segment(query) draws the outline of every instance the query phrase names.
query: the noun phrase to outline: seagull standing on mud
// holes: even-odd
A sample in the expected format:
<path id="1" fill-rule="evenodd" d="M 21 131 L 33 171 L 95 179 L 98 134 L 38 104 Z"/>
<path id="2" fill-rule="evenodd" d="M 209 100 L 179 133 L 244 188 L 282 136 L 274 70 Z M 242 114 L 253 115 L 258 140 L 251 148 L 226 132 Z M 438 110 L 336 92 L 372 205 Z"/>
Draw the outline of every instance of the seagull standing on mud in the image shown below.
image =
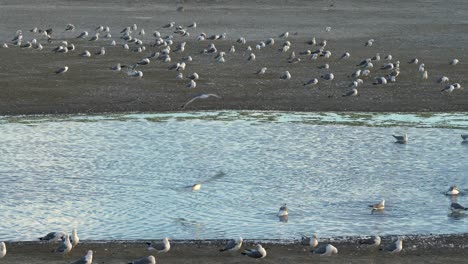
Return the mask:
<path id="1" fill-rule="evenodd" d="M 338 252 L 337 248 L 330 244 L 325 244 L 327 245 L 322 245 L 317 248 L 311 252 L 315 253 L 313 254 L 318 254 L 321 256 L 330 256 L 333 254 L 338 254 Z"/>
<path id="2" fill-rule="evenodd" d="M 150 251 L 155 250 L 158 252 L 156 253 L 167 253 L 170 249 L 171 248 L 169 240 L 171 240 L 167 237 L 166 236 L 163 240 L 163 241 L 161 244 L 147 243 L 149 252 Z"/>
<path id="3" fill-rule="evenodd" d="M 63 66 L 65 67 L 62 67 L 56 70 L 55 73 L 58 74 L 62 74 L 68 71 L 68 66 Z"/>
<path id="4" fill-rule="evenodd" d="M 367 239 L 361 240 L 359 242 L 360 245 L 366 245 L 372 247 L 378 247 L 381 243 L 381 237 L 377 235 L 375 236 L 373 236 Z"/>
<path id="5" fill-rule="evenodd" d="M 241 247 L 243 242 L 243 238 L 241 237 L 240 237 L 236 239 L 231 239 L 223 249 L 220 249 L 221 252 L 226 251 L 231 251 L 229 252 L 238 251 Z"/>
<path id="6" fill-rule="evenodd" d="M 150 255 L 151 256 L 146 257 L 136 260 L 129 262 L 127 263 L 130 264 L 156 264 L 156 261 L 154 256 Z"/>
<path id="7" fill-rule="evenodd" d="M 5 243 L 3 241 L 1 242 L 0 243 L 0 259 L 4 257 L 6 255 L 7 251 Z"/>
<path id="8" fill-rule="evenodd" d="M 267 254 L 266 250 L 261 246 L 263 245 L 257 244 L 255 249 L 246 249 L 243 253 L 242 251 L 242 255 L 246 255 L 253 258 L 265 258 Z"/>
<path id="9" fill-rule="evenodd" d="M 397 237 L 399 238 L 394 242 L 386 247 L 385 249 L 391 253 L 394 254 L 401 252 L 403 248 L 403 244 L 402 243 L 403 239 L 401 237 Z"/>
<path id="10" fill-rule="evenodd" d="M 86 255 L 82 257 L 76 261 L 69 264 L 92 264 L 93 256 L 93 252 L 92 250 L 88 250 Z"/>
<path id="11" fill-rule="evenodd" d="M 183 109 L 188 105 L 194 101 L 200 99 L 207 99 L 211 97 L 213 97 L 221 99 L 222 97 L 219 96 L 215 94 L 208 94 L 202 93 L 197 95 L 185 103 L 181 106 L 181 109 Z"/>

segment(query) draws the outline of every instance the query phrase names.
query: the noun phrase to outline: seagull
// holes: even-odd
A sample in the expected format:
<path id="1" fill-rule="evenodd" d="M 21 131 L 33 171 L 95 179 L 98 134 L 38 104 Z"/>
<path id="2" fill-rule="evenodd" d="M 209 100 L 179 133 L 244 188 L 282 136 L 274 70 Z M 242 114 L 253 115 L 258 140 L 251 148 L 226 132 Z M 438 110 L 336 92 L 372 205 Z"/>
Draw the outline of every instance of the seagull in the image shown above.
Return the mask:
<path id="1" fill-rule="evenodd" d="M 95 55 L 105 55 L 106 52 L 105 47 L 101 47 L 99 51 L 95 52 Z"/>
<path id="2" fill-rule="evenodd" d="M 285 32 L 281 34 L 278 36 L 281 38 L 288 38 L 289 34 L 289 32 Z"/>
<path id="3" fill-rule="evenodd" d="M 385 207 L 385 201 L 383 198 L 379 203 L 371 205 L 368 206 L 372 208 L 372 210 L 383 210 Z"/>
<path id="4" fill-rule="evenodd" d="M 369 39 L 365 44 L 366 47 L 371 47 L 373 45 L 374 39 Z"/>
<path id="5" fill-rule="evenodd" d="M 45 236 L 39 238 L 39 240 L 43 241 L 52 242 L 57 242 L 61 240 L 65 237 L 67 233 L 62 231 L 58 231 L 60 232 L 51 232 L 49 233 Z"/>
<path id="6" fill-rule="evenodd" d="M 406 132 L 403 136 L 393 135 L 392 135 L 396 140 L 395 144 L 396 143 L 405 144 L 408 142 L 408 137 Z"/>
<path id="7" fill-rule="evenodd" d="M 456 59 L 454 59 L 450 61 L 450 65 L 457 65 L 459 62 L 459 60 L 455 58 Z"/>
<path id="8" fill-rule="evenodd" d="M 358 95 L 358 90 L 355 88 L 353 88 L 353 89 L 345 94 L 341 95 L 344 97 L 353 96 L 353 97 Z"/>
<path id="9" fill-rule="evenodd" d="M 407 63 L 411 64 L 418 64 L 418 59 L 417 58 L 413 58 L 412 60 Z"/>
<path id="10" fill-rule="evenodd" d="M 117 64 L 109 68 L 112 70 L 115 71 L 119 71 L 123 68 L 122 67 L 120 63 L 117 63 Z"/>
<path id="11" fill-rule="evenodd" d="M 148 65 L 150 62 L 151 61 L 147 58 L 143 58 L 141 61 L 137 62 L 137 65 Z"/>
<path id="12" fill-rule="evenodd" d="M 449 78 L 445 76 L 441 76 L 438 80 L 437 82 L 440 83 L 447 83 L 449 80 Z"/>
<path id="13" fill-rule="evenodd" d="M 194 97 L 182 105 L 180 108 L 183 109 L 189 104 L 198 99 L 206 99 L 212 97 L 214 97 L 219 99 L 223 98 L 215 94 L 208 94 L 202 93 L 200 94 L 199 94 Z"/>
<path id="14" fill-rule="evenodd" d="M 95 41 L 99 39 L 99 33 L 95 33 L 95 35 L 88 40 L 90 41 Z"/>
<path id="15" fill-rule="evenodd" d="M 316 234 L 313 234 L 312 237 L 303 236 L 302 239 L 302 243 L 306 243 L 313 249 L 317 247 L 318 245 L 318 239 Z"/>
<path id="16" fill-rule="evenodd" d="M 327 245 L 322 245 L 317 248 L 311 252 L 315 253 L 313 254 L 318 254 L 321 256 L 330 256 L 334 253 L 335 254 L 339 253 L 338 252 L 337 248 L 330 244 L 325 244 Z"/>
<path id="17" fill-rule="evenodd" d="M 191 80 L 187 85 L 186 83 L 186 87 L 190 89 L 192 89 L 196 88 L 197 85 L 195 81 L 193 80 Z"/>
<path id="18" fill-rule="evenodd" d="M 68 71 L 68 66 L 63 66 L 65 67 L 62 67 L 56 70 L 55 73 L 58 74 L 62 74 Z"/>
<path id="19" fill-rule="evenodd" d="M 365 245 L 373 247 L 376 246 L 376 247 L 380 245 L 381 243 L 381 237 L 377 235 L 376 235 L 367 239 L 361 240 L 359 242 L 360 245 Z"/>
<path id="20" fill-rule="evenodd" d="M 171 246 L 170 245 L 169 240 L 171 240 L 167 237 L 166 236 L 163 240 L 162 244 L 147 243 L 148 247 L 148 250 L 153 251 L 151 250 L 156 250 L 158 254 L 159 253 L 167 253 L 170 249 Z"/>
<path id="21" fill-rule="evenodd" d="M 133 76 L 131 77 L 136 77 L 141 78 L 143 76 L 143 72 L 141 71 L 132 71 L 134 72 L 130 72 L 129 75 Z"/>
<path id="22" fill-rule="evenodd" d="M 348 52 L 344 52 L 346 53 L 343 53 L 339 60 L 348 59 L 350 57 L 350 53 Z"/>
<path id="23" fill-rule="evenodd" d="M 236 239 L 231 239 L 224 248 L 219 250 L 220 251 L 231 251 L 229 252 L 238 251 L 241 247 L 243 242 L 243 238 L 241 237 L 240 237 Z"/>
<path id="24" fill-rule="evenodd" d="M 249 61 L 253 61 L 257 58 L 256 57 L 254 53 L 251 53 L 248 58 L 247 60 Z"/>
<path id="25" fill-rule="evenodd" d="M 188 78 L 194 80 L 198 80 L 199 78 L 199 77 L 198 73 L 195 72 L 188 77 Z"/>
<path id="26" fill-rule="evenodd" d="M 262 75 L 266 73 L 267 67 L 263 67 L 257 71 L 256 74 L 258 75 Z"/>
<path id="27" fill-rule="evenodd" d="M 156 264 L 156 261 L 154 256 L 150 255 L 151 256 L 146 257 L 136 260 L 129 262 L 127 263 L 130 264 Z"/>
<path id="28" fill-rule="evenodd" d="M 81 53 L 80 54 L 81 57 L 91 57 L 91 52 L 90 52 L 87 50 L 86 50 Z"/>
<path id="29" fill-rule="evenodd" d="M 454 202 L 452 202 L 450 206 L 450 210 L 454 213 L 461 213 L 468 210 L 468 208 L 467 208 L 463 206 L 458 203 Z"/>
<path id="30" fill-rule="evenodd" d="M 65 31 L 73 31 L 76 27 L 72 24 L 68 24 L 65 29 Z"/>
<path id="31" fill-rule="evenodd" d="M 319 83 L 317 82 L 319 82 L 317 78 L 313 78 L 311 79 L 302 85 L 306 86 L 309 85 L 315 85 Z"/>
<path id="32" fill-rule="evenodd" d="M 320 77 L 326 80 L 332 81 L 334 78 L 334 74 L 332 73 L 327 73 L 323 75 Z"/>
<path id="33" fill-rule="evenodd" d="M 65 255 L 69 253 L 72 249 L 72 244 L 71 244 L 69 235 L 68 234 L 62 239 L 62 243 L 53 251 L 56 253 L 61 253 Z"/>
<path id="34" fill-rule="evenodd" d="M 93 252 L 92 250 L 88 250 L 86 255 L 82 257 L 78 260 L 74 262 L 70 263 L 71 264 L 92 264 L 93 256 Z"/>
<path id="35" fill-rule="evenodd" d="M 186 187 L 187 188 L 189 188 L 193 191 L 199 191 L 201 189 L 202 185 L 201 183 L 197 183 Z"/>
<path id="36" fill-rule="evenodd" d="M 397 241 L 394 242 L 386 247 L 386 250 L 393 254 L 398 253 L 402 250 L 403 246 L 402 242 L 403 240 L 402 238 L 398 237 Z"/>
<path id="37" fill-rule="evenodd" d="M 422 79 L 428 79 L 428 72 L 426 69 L 422 74 Z"/>
<path id="38" fill-rule="evenodd" d="M 291 73 L 290 75 L 289 71 L 285 71 L 281 77 L 280 75 L 280 79 L 284 80 L 288 80 L 291 79 Z"/>
<path id="39" fill-rule="evenodd" d="M 462 134 L 461 136 L 463 140 L 464 141 L 468 141 L 468 134 Z"/>
<path id="40" fill-rule="evenodd" d="M 72 247 L 74 247 L 78 244 L 80 240 L 77 233 L 77 229 L 75 227 L 72 231 L 72 236 L 70 237 L 70 241 L 72 245 Z"/>
<path id="41" fill-rule="evenodd" d="M 447 85 L 446 87 L 441 90 L 441 92 L 451 93 L 455 90 L 455 86 L 453 85 Z"/>
<path id="42" fill-rule="evenodd" d="M 459 194 L 459 192 L 460 194 L 459 189 L 457 185 L 454 185 L 450 187 L 448 191 L 445 192 L 446 195 L 450 195 L 455 196 Z"/>
<path id="43" fill-rule="evenodd" d="M 243 253 L 242 251 L 242 255 L 246 255 L 253 258 L 265 258 L 267 254 L 266 250 L 259 244 L 257 244 L 255 249 L 246 249 Z"/>
<path id="44" fill-rule="evenodd" d="M 196 28 L 197 27 L 197 23 L 195 22 L 191 22 L 193 23 L 187 26 L 189 28 Z"/>
<path id="45" fill-rule="evenodd" d="M 2 258 L 6 255 L 7 251 L 5 243 L 3 241 L 1 242 L 0 243 L 0 258 Z"/>
<path id="46" fill-rule="evenodd" d="M 372 84 L 375 85 L 381 84 L 383 85 L 387 84 L 387 79 L 384 77 L 376 77 L 375 80 L 376 81 Z"/>
<path id="47" fill-rule="evenodd" d="M 170 22 L 170 23 L 163 26 L 163 28 L 171 28 L 175 26 L 175 22 Z"/>
<path id="48" fill-rule="evenodd" d="M 286 216 L 290 213 L 288 213 L 288 209 L 286 205 L 287 204 L 283 204 L 280 208 L 278 214 L 277 214 L 279 217 Z"/>

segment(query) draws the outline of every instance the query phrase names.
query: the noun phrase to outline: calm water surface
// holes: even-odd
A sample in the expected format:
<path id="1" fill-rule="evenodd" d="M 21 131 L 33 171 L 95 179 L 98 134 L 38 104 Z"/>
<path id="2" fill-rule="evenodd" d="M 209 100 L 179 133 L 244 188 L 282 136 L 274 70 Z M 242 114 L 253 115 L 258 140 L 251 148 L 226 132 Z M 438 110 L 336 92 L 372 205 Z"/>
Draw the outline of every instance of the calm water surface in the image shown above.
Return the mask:
<path id="1" fill-rule="evenodd" d="M 290 239 L 314 232 L 323 237 L 328 236 L 383 234 L 435 234 L 468 232 L 468 218 L 448 216 L 450 199 L 442 194 L 451 184 L 457 184 L 468 194 L 468 144 L 462 144 L 460 134 L 468 132 L 468 113 L 418 116 L 414 114 L 383 114 L 209 112 L 186 114 L 136 114 L 105 116 L 0 117 L 0 240 L 33 240 L 50 231 L 77 228 L 83 239 L 137 239 L 169 237 L 176 239 L 228 238 L 241 235 L 246 238 Z M 287 203 L 290 213 L 288 223 L 280 222 L 276 214 L 283 203 Z M 386 199 L 387 207 L 384 212 L 372 214 L 367 205 Z M 405 145 L 395 144 L 391 134 L 403 134 L 407 130 L 411 142 Z M 204 181 L 200 191 L 194 193 L 185 186 Z M 468 206 L 468 195 L 461 195 L 457 202 Z"/>

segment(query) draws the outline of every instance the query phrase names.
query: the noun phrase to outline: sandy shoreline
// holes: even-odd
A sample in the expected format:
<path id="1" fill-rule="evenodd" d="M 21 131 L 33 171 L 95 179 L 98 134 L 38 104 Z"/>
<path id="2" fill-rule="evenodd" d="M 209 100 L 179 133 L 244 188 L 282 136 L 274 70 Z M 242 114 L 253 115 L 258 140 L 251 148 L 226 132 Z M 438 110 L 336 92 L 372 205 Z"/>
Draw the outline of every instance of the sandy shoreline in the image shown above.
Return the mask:
<path id="1" fill-rule="evenodd" d="M 5 1 L 0 12 L 0 23 L 5 26 L 0 31 L 0 43 L 10 43 L 10 48 L 0 48 L 0 88 L 0 115 L 30 114 L 181 111 L 180 106 L 198 93 L 214 93 L 223 97 L 219 100 L 212 98 L 192 103 L 183 111 L 232 109 L 237 110 L 337 111 L 414 112 L 441 112 L 468 111 L 468 89 L 455 90 L 451 95 L 439 92 L 446 85 L 437 83 L 438 77 L 445 75 L 464 86 L 467 81 L 465 44 L 468 39 L 464 33 L 468 27 L 461 16 L 466 8 L 462 1 L 451 0 L 447 5 L 425 5 L 423 1 L 400 1 L 391 4 L 359 1 L 332 4 L 328 1 L 290 1 L 287 6 L 278 2 L 251 2 L 244 4 L 224 1 L 196 3 L 186 0 L 183 12 L 176 12 L 176 4 L 171 2 L 155 4 L 145 1 L 134 3 L 119 1 L 112 5 L 105 1 L 95 5 L 81 0 L 79 5 L 68 0 L 49 2 L 48 8 L 31 0 L 19 5 L 11 1 Z M 400 60 L 401 73 L 396 83 L 385 85 L 372 85 L 374 78 L 389 73 L 379 69 L 385 61 L 376 62 L 370 77 L 366 77 L 357 97 L 341 97 L 350 90 L 351 76 L 360 60 L 377 54 L 393 54 L 393 61 Z M 133 78 L 122 72 L 113 72 L 108 68 L 116 63 L 133 64 L 163 47 L 151 48 L 148 43 L 155 41 L 152 32 L 156 29 L 163 35 L 174 34 L 174 43 L 187 42 L 184 53 L 171 53 L 172 60 L 169 64 L 154 59 L 149 65 L 137 67 L 145 73 L 143 78 Z M 119 31 L 134 22 L 148 33 L 140 37 L 146 43 L 147 51 L 140 53 L 122 50 Z M 195 89 L 186 88 L 189 79 L 175 80 L 176 72 L 167 68 L 190 54 L 195 61 L 187 63 L 184 77 L 196 71 L 201 76 Z M 314 35 L 318 41 L 328 39 L 327 47 L 333 54 L 331 58 L 314 60 L 299 53 L 308 49 L 314 51 L 318 47 L 306 44 Z M 93 42 L 74 38 L 83 30 L 91 32 L 99 24 L 110 25 L 113 37 Z M 12 46 L 10 41 L 17 29 L 23 29 L 25 41 L 36 37 L 45 46 L 43 51 Z M 162 26 L 172 20 L 185 26 L 195 20 L 199 25 L 189 38 L 178 36 Z M 227 52 L 234 45 L 237 53 L 226 53 L 226 63 L 219 64 L 212 54 L 199 54 L 211 43 L 215 43 L 218 50 Z M 28 31 L 34 26 L 55 28 L 55 41 L 49 43 Z M 75 43 L 76 51 L 56 55 L 51 50 L 60 44 L 61 39 Z M 227 40 L 203 41 L 194 40 L 202 31 L 209 35 L 227 33 Z M 417 66 L 406 63 L 416 56 L 429 72 L 429 80 L 422 80 Z M 279 34 L 289 30 L 292 47 L 286 54 L 278 51 L 285 39 L 278 38 Z M 101 46 L 107 49 L 106 55 L 83 58 L 77 55 L 85 50 L 95 53 Z M 330 71 L 336 75 L 331 83 L 320 78 L 326 71 L 317 67 L 330 63 Z M 277 44 L 257 51 L 255 45 L 273 36 Z M 313 77 L 321 79 L 316 87 L 307 87 L 302 84 Z M 247 62 L 249 44 L 258 57 L 255 61 Z M 287 63 L 292 50 L 302 60 L 298 63 Z M 56 75 L 53 71 L 67 64 L 70 69 L 66 74 Z M 285 82 L 278 77 L 286 70 L 291 71 L 292 79 Z M 78 28 L 73 32 L 64 32 L 66 23 L 74 23 Z M 352 54 L 349 60 L 338 61 L 339 57 L 346 50 Z M 262 67 L 268 67 L 267 74 L 260 76 L 254 73 Z M 242 35 L 249 40 L 244 46 L 235 41 Z M 365 47 L 364 43 L 372 37 L 376 40 L 372 47 Z M 457 66 L 448 65 L 453 57 L 461 61 Z M 116 47 L 108 46 L 112 38 L 119 43 Z M 325 31 L 326 26 L 332 26 L 330 33 Z"/>
<path id="2" fill-rule="evenodd" d="M 404 236 L 404 249 L 399 255 L 393 255 L 375 248 L 360 247 L 357 242 L 358 238 L 334 239 L 320 239 L 320 243 L 331 243 L 338 248 L 339 253 L 331 257 L 320 257 L 309 252 L 309 247 L 302 244 L 298 241 L 270 241 L 246 240 L 242 248 L 251 248 L 256 243 L 261 243 L 267 249 L 267 257 L 261 260 L 262 263 L 308 263 L 312 262 L 327 263 L 465 263 L 468 256 L 466 240 L 468 236 L 464 234 L 459 235 L 419 236 Z M 8 253 L 1 263 L 68 263 L 77 259 L 86 254 L 87 250 L 91 249 L 94 253 L 94 263 L 125 263 L 151 254 L 155 255 L 158 263 L 258 263 L 258 260 L 253 259 L 243 256 L 238 252 L 234 253 L 219 252 L 227 240 L 206 240 L 202 241 L 172 241 L 170 253 L 164 254 L 157 254 L 146 249 L 145 241 L 83 241 L 72 251 L 66 259 L 61 256 L 50 252 L 57 246 L 38 242 L 7 242 Z M 382 238 L 382 246 L 387 245 L 396 238 L 392 236 Z"/>

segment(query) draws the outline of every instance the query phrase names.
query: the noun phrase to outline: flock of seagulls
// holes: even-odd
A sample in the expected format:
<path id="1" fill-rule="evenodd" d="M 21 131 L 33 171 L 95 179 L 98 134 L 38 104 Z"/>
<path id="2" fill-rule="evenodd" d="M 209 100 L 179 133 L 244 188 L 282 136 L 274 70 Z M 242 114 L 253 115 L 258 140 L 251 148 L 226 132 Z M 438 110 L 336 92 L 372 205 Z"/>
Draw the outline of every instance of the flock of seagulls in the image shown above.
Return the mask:
<path id="1" fill-rule="evenodd" d="M 408 142 L 408 136 L 406 131 L 403 135 L 391 135 L 396 139 L 395 143 L 403 144 L 407 144 Z M 463 143 L 468 142 L 468 134 L 461 134 L 462 141 Z"/>
<path id="2" fill-rule="evenodd" d="M 279 53 L 291 52 L 286 61 L 291 64 L 301 63 L 305 60 L 319 60 L 325 62 L 317 67 L 323 71 L 319 76 L 314 76 L 304 81 L 302 85 L 310 87 L 315 86 L 322 82 L 329 84 L 335 80 L 332 62 L 338 63 L 353 58 L 351 50 L 339 53 L 338 59 L 333 60 L 335 52 L 329 49 L 331 41 L 324 39 L 320 41 L 314 37 L 306 42 L 312 48 L 300 51 L 294 50 L 295 44 L 291 42 L 288 31 L 256 43 L 241 36 L 237 40 L 228 50 L 221 50 L 215 43 L 219 41 L 225 42 L 229 41 L 226 33 L 209 35 L 203 32 L 195 36 L 190 35 L 197 26 L 196 21 L 186 26 L 171 22 L 161 27 L 166 35 L 157 30 L 154 31 L 150 41 L 144 40 L 146 32 L 135 24 L 128 26 L 121 30 L 116 41 L 109 26 L 98 25 L 93 32 L 85 30 L 73 37 L 68 33 L 67 38 L 61 39 L 55 38 L 56 30 L 34 28 L 29 31 L 35 36 L 31 40 L 25 41 L 23 30 L 18 30 L 9 43 L 5 43 L 1 46 L 8 49 L 11 45 L 26 49 L 44 50 L 53 45 L 58 45 L 51 49 L 52 53 L 69 54 L 75 54 L 84 58 L 106 55 L 106 47 L 119 48 L 137 53 L 141 53 L 151 50 L 149 55 L 144 56 L 138 61 L 125 64 L 121 62 L 109 67 L 113 71 L 124 72 L 129 76 L 135 78 L 142 78 L 147 67 L 157 61 L 164 63 L 171 63 L 173 54 L 185 54 L 177 62 L 167 67 L 169 71 L 176 71 L 175 80 L 179 81 L 188 79 L 185 87 L 190 90 L 201 90 L 197 82 L 199 77 L 198 73 L 193 72 L 184 78 L 184 73 L 190 69 L 192 61 L 202 56 L 212 56 L 215 61 L 221 64 L 226 63 L 241 49 L 247 63 L 263 64 L 263 50 L 276 46 Z M 375 85 L 385 85 L 397 82 L 403 67 L 399 60 L 393 58 L 392 54 L 381 55 L 377 53 L 367 58 L 357 58 L 358 62 L 349 72 L 349 84 L 342 96 L 347 97 L 358 96 L 360 87 L 366 82 Z M 441 93 L 450 93 L 463 88 L 459 82 L 450 82 L 450 78 L 444 75 L 437 77 L 435 82 L 445 86 L 440 87 Z M 417 58 L 412 58 L 407 64 L 416 65 L 422 79 L 429 79 L 429 74 L 426 65 Z M 199 99 L 221 99 L 222 96 L 210 93 L 198 93 L 179 108 L 184 109 L 191 103 Z M 191 45 L 195 42 L 210 42 L 206 48 L 197 53 L 187 54 L 187 45 Z M 75 70 L 76 66 L 63 65 L 54 71 L 59 76 Z M 85 41 L 98 43 L 102 46 L 95 53 L 84 49 Z M 279 79 L 286 81 L 294 78 L 288 69 L 277 75 Z M 364 42 L 364 48 L 375 47 L 378 42 L 372 38 Z M 69 24 L 64 27 L 64 32 L 72 32 L 79 29 L 74 25 Z M 267 67 L 263 66 L 254 73 L 258 75 L 263 75 L 268 71 Z M 460 59 L 452 58 L 447 64 L 455 66 L 460 64 Z M 39 40 L 45 39 L 47 43 L 41 44 Z M 331 27 L 326 27 L 325 32 L 331 31 Z M 72 41 L 80 41 L 76 46 Z"/>

